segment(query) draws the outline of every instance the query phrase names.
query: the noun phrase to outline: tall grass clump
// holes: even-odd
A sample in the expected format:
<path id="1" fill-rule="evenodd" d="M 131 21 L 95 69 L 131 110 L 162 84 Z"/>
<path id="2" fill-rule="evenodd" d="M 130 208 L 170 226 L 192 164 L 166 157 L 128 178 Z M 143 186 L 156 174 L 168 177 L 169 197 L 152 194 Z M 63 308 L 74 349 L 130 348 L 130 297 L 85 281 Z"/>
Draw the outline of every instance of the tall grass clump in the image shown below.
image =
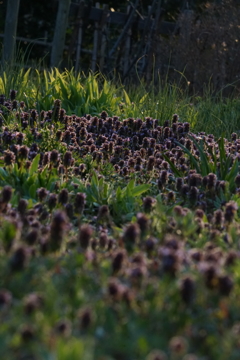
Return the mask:
<path id="1" fill-rule="evenodd" d="M 228 97 L 223 96 L 223 90 L 218 92 L 213 95 L 209 90 L 205 90 L 205 91 L 202 97 L 198 96 L 192 98 L 192 102 L 194 107 L 197 114 L 197 120 L 194 126 L 194 132 L 203 131 L 214 134 L 218 136 L 223 132 L 229 139 L 229 135 L 233 132 L 238 131 L 240 124 L 239 112 L 240 110 L 240 101 L 238 97 L 233 95 L 229 95 Z"/>

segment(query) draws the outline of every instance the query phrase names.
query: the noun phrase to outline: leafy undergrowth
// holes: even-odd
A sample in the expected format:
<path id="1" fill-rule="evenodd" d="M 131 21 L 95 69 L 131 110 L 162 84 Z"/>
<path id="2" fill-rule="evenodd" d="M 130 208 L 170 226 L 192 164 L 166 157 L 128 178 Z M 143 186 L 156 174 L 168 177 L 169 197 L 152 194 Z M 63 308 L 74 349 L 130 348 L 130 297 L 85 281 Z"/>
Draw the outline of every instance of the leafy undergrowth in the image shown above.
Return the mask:
<path id="1" fill-rule="evenodd" d="M 25 111 L 24 103 L 16 101 L 12 92 L 12 101 L 1 97 L 0 170 L 0 273 L 0 353 L 1 359 L 122 360 L 145 359 L 193 360 L 240 359 L 239 339 L 240 325 L 239 299 L 240 291 L 239 213 L 240 195 L 239 157 L 240 143 L 237 134 L 233 133 L 231 141 L 204 133 L 192 134 L 188 122 L 182 123 L 176 114 L 161 127 L 157 119 L 148 118 L 140 119 L 129 118 L 122 121 L 116 116 L 111 117 L 104 111 L 98 116 L 67 116 L 59 100 L 55 100 L 53 109 L 39 113 L 35 110 Z"/>
<path id="2" fill-rule="evenodd" d="M 150 116 L 161 120 L 161 126 L 164 120 L 170 118 L 174 112 L 178 113 L 191 124 L 191 128 L 195 133 L 203 129 L 208 133 L 219 137 L 223 132 L 229 140 L 232 132 L 239 130 L 239 118 L 240 102 L 238 96 L 234 95 L 225 98 L 223 94 L 226 88 L 216 92 L 210 86 L 203 89 L 202 97 L 197 94 L 190 95 L 188 89 L 183 85 L 187 80 L 183 73 L 178 83 L 172 83 L 163 78 L 152 79 L 151 83 L 147 85 L 141 77 L 138 84 L 122 85 L 117 78 L 110 80 L 101 73 L 75 73 L 74 69 L 61 71 L 57 68 L 42 71 L 40 67 L 25 69 L 23 59 L 19 59 L 16 65 L 4 64 L 0 65 L 0 94 L 9 94 L 12 88 L 16 90 L 19 98 L 25 102 L 25 109 L 36 109 L 39 113 L 43 110 L 48 111 L 55 100 L 61 99 L 63 107 L 68 115 L 74 114 L 81 116 L 88 113 L 98 116 L 101 111 L 106 110 L 110 116 L 116 115 L 121 119 L 131 117 L 136 118 L 140 116 L 142 118 Z M 229 88 L 233 89 L 235 84 L 229 84 Z"/>

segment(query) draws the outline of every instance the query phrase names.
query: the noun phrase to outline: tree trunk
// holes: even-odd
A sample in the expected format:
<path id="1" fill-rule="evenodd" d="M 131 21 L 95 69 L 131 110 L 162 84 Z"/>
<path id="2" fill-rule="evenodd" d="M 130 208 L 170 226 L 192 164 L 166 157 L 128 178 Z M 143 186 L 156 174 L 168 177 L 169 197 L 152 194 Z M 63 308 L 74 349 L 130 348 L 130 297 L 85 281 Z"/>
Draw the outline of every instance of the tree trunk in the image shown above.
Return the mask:
<path id="1" fill-rule="evenodd" d="M 62 60 L 62 56 L 64 48 L 66 31 L 68 21 L 68 17 L 71 0 L 59 0 L 58 10 L 53 41 L 53 44 L 51 54 L 51 59 L 50 63 L 52 67 L 55 66 L 59 66 Z"/>
<path id="2" fill-rule="evenodd" d="M 14 58 L 15 45 L 16 41 L 16 34 L 17 30 L 18 16 L 20 0 L 8 0 L 7 5 L 7 11 L 5 25 L 4 34 L 3 55 L 3 61 L 11 62 Z"/>

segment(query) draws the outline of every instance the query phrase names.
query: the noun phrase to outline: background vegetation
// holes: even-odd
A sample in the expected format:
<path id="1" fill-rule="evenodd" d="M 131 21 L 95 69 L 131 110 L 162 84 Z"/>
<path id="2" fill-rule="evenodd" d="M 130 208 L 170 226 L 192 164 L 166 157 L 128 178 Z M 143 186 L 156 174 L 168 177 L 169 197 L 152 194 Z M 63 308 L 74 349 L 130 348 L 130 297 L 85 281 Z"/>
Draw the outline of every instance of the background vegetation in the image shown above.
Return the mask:
<path id="1" fill-rule="evenodd" d="M 153 72 L 158 83 L 158 73 L 163 80 L 167 78 L 169 82 L 179 81 L 183 72 L 186 77 L 186 81 L 181 83 L 182 87 L 188 87 L 190 92 L 201 95 L 205 86 L 211 85 L 213 93 L 224 88 L 224 94 L 227 95 L 235 90 L 238 95 L 239 79 L 239 28 L 238 24 L 239 14 L 239 2 L 230 0 L 214 1 L 197 1 L 162 1 L 163 10 L 162 19 L 177 23 L 181 30 L 182 24 L 186 23 L 186 19 L 182 17 L 182 12 L 188 8 L 193 11 L 190 21 L 190 28 L 183 33 L 177 30 L 172 36 L 159 36 L 154 39 Z M 57 1 L 43 2 L 40 7 L 27 0 L 21 0 L 17 34 L 26 38 L 39 39 L 47 37 L 48 41 L 52 42 L 57 12 Z M 39 45 L 32 45 L 21 43 L 17 46 L 30 54 L 28 58 L 37 60 L 44 58 L 44 67 L 49 65 L 49 49 Z M 83 48 L 90 49 L 89 47 L 93 42 L 94 23 L 84 23 L 83 30 Z M 81 53 L 81 70 L 89 72 L 91 62 L 88 54 Z M 121 11 L 126 12 L 127 1 L 111 2 L 103 1 L 108 5 Z M 0 32 L 4 33 L 4 20 L 6 8 L 6 2 L 1 2 Z M 74 14 L 70 13 L 66 44 L 70 41 L 73 31 L 73 20 Z M 74 65 L 75 58 L 65 52 L 63 65 L 70 68 Z M 140 15 L 147 15 L 147 8 L 148 2 L 141 0 L 138 9 Z M 147 54 L 143 48 L 135 64 L 140 65 L 138 69 L 140 77 L 145 76 L 141 69 L 142 67 L 140 59 Z M 132 48 L 138 49 L 138 34 L 132 33 Z M 136 82 L 136 70 L 134 65 L 126 80 L 130 78 Z M 115 70 L 108 64 L 107 68 L 103 69 L 104 73 L 113 76 Z M 106 54 L 110 51 L 116 39 L 109 39 L 109 46 L 106 50 Z M 121 29 L 115 29 L 111 36 L 116 36 Z M 121 73 L 121 69 L 115 69 L 117 73 Z M 225 88 L 229 83 L 233 86 Z M 104 2 L 100 1 L 101 7 Z"/>
<path id="2" fill-rule="evenodd" d="M 144 79 L 139 79 L 139 84 L 124 86 L 118 79 L 110 80 L 102 74 L 75 74 L 74 69 L 62 71 L 57 69 L 48 70 L 30 69 L 26 70 L 17 66 L 3 67 L 0 73 L 0 93 L 8 94 L 12 88 L 17 89 L 18 95 L 25 103 L 26 109 L 36 108 L 38 111 L 50 109 L 55 99 L 62 99 L 62 104 L 68 115 L 74 114 L 81 116 L 87 114 L 98 115 L 102 110 L 106 110 L 110 116 L 117 115 L 122 120 L 128 117 L 143 118 L 149 116 L 158 119 L 162 123 L 166 120 L 171 118 L 172 114 L 177 111 L 182 121 L 189 121 L 194 132 L 203 130 L 216 136 L 224 135 L 229 139 L 233 131 L 238 133 L 239 123 L 239 114 L 240 102 L 238 98 L 234 96 L 225 97 L 222 90 L 214 94 L 210 86 L 206 87 L 202 96 L 191 95 L 189 91 L 181 86 L 181 82 L 170 84 L 158 77 L 158 83 L 152 81 L 150 85 L 145 83 Z M 186 81 L 183 74 L 181 81 Z"/>

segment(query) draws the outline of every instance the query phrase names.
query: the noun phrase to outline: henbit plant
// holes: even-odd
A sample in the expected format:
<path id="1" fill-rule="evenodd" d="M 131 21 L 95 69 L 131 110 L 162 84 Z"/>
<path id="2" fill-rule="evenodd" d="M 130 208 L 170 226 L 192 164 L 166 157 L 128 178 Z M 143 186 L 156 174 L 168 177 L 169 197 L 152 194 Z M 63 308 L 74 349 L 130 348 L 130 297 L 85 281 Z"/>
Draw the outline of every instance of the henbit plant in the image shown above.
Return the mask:
<path id="1" fill-rule="evenodd" d="M 223 130 L 227 139 L 239 126 L 238 116 L 240 105 L 239 99 L 233 96 L 224 99 L 221 90 L 216 94 L 211 93 L 210 89 L 206 87 L 201 97 L 196 94 L 190 96 L 187 89 L 183 90 L 180 83 L 168 83 L 166 79 L 157 78 L 147 85 L 140 79 L 140 85 L 125 86 L 114 80 L 109 80 L 100 73 L 86 75 L 82 73 L 75 74 L 73 69 L 60 71 L 56 68 L 49 70 L 41 70 L 40 67 L 24 70 L 24 66 L 15 68 L 11 66 L 0 71 L 0 93 L 8 97 L 11 89 L 15 89 L 17 93 L 17 99 L 25 102 L 25 109 L 50 110 L 55 99 L 61 99 L 63 106 L 69 115 L 75 114 L 81 116 L 87 114 L 98 115 L 102 110 L 106 110 L 110 116 L 115 115 L 123 119 L 128 117 L 141 118 L 149 116 L 159 119 L 161 124 L 175 112 L 179 113 L 182 119 L 189 122 L 194 132 L 202 131 L 202 129 L 217 136 L 221 136 Z"/>
<path id="2" fill-rule="evenodd" d="M 206 207 L 210 206 L 208 210 L 217 208 L 224 202 L 231 200 L 232 196 L 236 191 L 236 177 L 238 170 L 238 155 L 237 150 L 239 141 L 236 133 L 232 134 L 233 143 L 223 139 L 215 141 L 213 135 L 207 135 L 203 133 L 196 135 L 190 133 L 190 123 L 182 123 L 176 113 L 171 120 L 164 121 L 163 127 L 159 125 L 159 120 L 148 117 L 144 120 L 129 118 L 119 122 L 119 117 L 109 117 L 105 110 L 101 113 L 100 117 L 88 115 L 80 117 L 74 116 L 66 116 L 60 100 L 56 99 L 51 111 L 42 111 L 39 115 L 36 110 L 11 112 L 11 117 L 14 122 L 7 127 L 3 127 L 2 144 L 7 163 L 11 164 L 15 158 L 18 159 L 18 152 L 25 151 L 27 157 L 29 149 L 25 145 L 32 149 L 30 158 L 40 152 L 42 157 L 43 165 L 40 170 L 43 174 L 51 168 L 50 162 L 54 168 L 55 176 L 59 176 L 60 182 L 56 186 L 69 188 L 69 184 L 76 175 L 84 179 L 84 193 L 89 192 L 88 198 L 97 205 L 92 210 L 96 212 L 98 206 L 109 205 L 110 194 L 117 189 L 119 184 L 122 190 L 121 182 L 124 177 L 128 182 L 132 179 L 139 185 L 151 185 L 147 191 L 149 196 L 156 196 L 161 190 L 164 203 L 171 203 L 176 200 L 192 208 L 196 207 L 202 197 L 208 196 Z M 91 184 L 91 177 L 95 170 L 105 180 L 97 191 L 87 184 L 87 180 Z M 204 184 L 210 175 L 215 177 L 211 192 Z M 16 100 L 6 102 L 3 98 L 3 106 L 10 108 L 16 105 Z M 191 180 L 186 174 L 195 172 L 202 178 Z M 113 189 L 105 181 L 116 184 Z M 176 185 L 180 178 L 185 184 Z M 7 175 L 4 174 L 6 184 Z M 22 132 L 18 132 L 22 126 Z"/>
<path id="3" fill-rule="evenodd" d="M 111 212 L 113 216 L 115 223 L 119 226 L 126 222 L 131 221 L 136 212 L 139 208 L 142 202 L 140 196 L 149 190 L 151 186 L 150 184 L 135 185 L 135 181 L 132 180 L 122 189 L 118 186 L 109 203 Z"/>
<path id="4" fill-rule="evenodd" d="M 1 128 L 1 147 L 3 154 L 0 170 L 0 270 L 1 274 L 0 293 L 0 314 L 3 324 L 0 328 L 0 354 L 2 358 L 63 358 L 149 360 L 159 356 L 171 359 L 208 357 L 214 360 L 239 360 L 239 250 L 240 182 L 238 156 L 240 141 L 237 134 L 232 134 L 230 142 L 222 137 L 216 140 L 212 135 L 190 133 L 189 123 L 182 123 L 177 115 L 162 124 L 163 119 L 123 119 L 128 112 L 120 112 L 113 118 L 104 111 L 98 116 L 72 116 L 59 119 L 57 109 L 63 99 L 57 97 L 39 121 L 39 113 L 28 109 L 11 111 Z M 150 109 L 151 100 L 140 92 L 141 105 Z M 63 88 L 58 84 L 56 96 L 68 86 L 66 81 Z M 25 116 L 17 125 L 18 111 Z M 122 92 L 123 97 L 131 99 L 131 94 Z M 34 115 L 34 121 L 22 122 Z M 26 154 L 23 161 L 21 156 L 24 149 Z M 94 85 L 87 93 L 94 92 Z M 101 95 L 96 92 L 92 99 Z M 8 101 L 10 109 L 13 101 Z"/>
<path id="5" fill-rule="evenodd" d="M 37 200 L 37 190 L 42 187 L 43 187 L 52 192 L 58 180 L 59 182 L 59 177 L 56 169 L 50 169 L 44 168 L 40 173 L 38 167 L 40 158 L 40 154 L 37 154 L 33 160 L 30 167 L 27 169 L 24 162 L 19 164 L 17 163 L 8 166 L 0 167 L 0 186 L 9 185 L 14 189 L 14 195 L 12 200 L 12 204 L 15 205 L 17 204 L 20 198 L 31 199 L 36 202 Z M 4 165 L 4 162 L 0 162 L 2 166 Z"/>
<path id="6" fill-rule="evenodd" d="M 141 195 L 148 191 L 152 185 L 148 184 L 136 185 L 134 179 L 128 182 L 127 186 L 122 187 L 122 183 L 117 187 L 115 182 L 106 181 L 103 176 L 100 176 L 100 179 L 95 171 L 91 171 L 91 177 L 90 183 L 83 182 L 78 179 L 73 177 L 72 180 L 74 183 L 78 184 L 78 191 L 86 192 L 86 201 L 90 212 L 97 214 L 98 209 L 103 205 L 107 205 L 109 207 L 113 224 L 120 226 L 125 223 L 132 220 L 132 219 L 141 205 L 142 201 L 141 199 Z"/>
<path id="7" fill-rule="evenodd" d="M 189 123 L 183 124 L 175 113 L 170 121 L 161 126 L 152 118 L 143 120 L 111 118 L 103 111 L 99 117 L 93 116 L 64 118 L 62 123 L 58 119 L 56 106 L 60 106 L 60 99 L 53 104 L 53 111 L 42 115 L 42 122 L 24 123 L 19 133 L 21 124 L 2 128 L 1 144 L 3 155 L 0 171 L 1 188 L 0 197 L 0 270 L 1 274 L 0 295 L 0 313 L 3 317 L 3 325 L 0 329 L 0 355 L 6 358 L 39 356 L 47 359 L 51 357 L 95 359 L 152 359 L 155 354 L 175 359 L 193 356 L 204 357 L 207 352 L 212 360 L 231 358 L 232 348 L 236 353 L 235 360 L 239 357 L 238 335 L 239 261 L 239 209 L 240 199 L 237 187 L 240 183 L 240 177 L 235 175 L 235 159 L 240 141 L 235 133 L 230 142 L 222 138 L 216 141 L 213 136 L 189 133 Z M 232 188 L 226 183 L 217 186 L 217 176 L 227 179 L 229 172 L 234 184 Z M 217 171 L 211 174 L 211 183 L 208 171 Z M 55 143 L 57 131 L 59 144 Z M 27 118 L 30 112 L 24 112 Z M 19 138 L 24 144 L 18 144 Z"/>
<path id="8" fill-rule="evenodd" d="M 210 172 L 216 174 L 218 179 L 220 180 L 229 181 L 230 192 L 234 190 L 236 186 L 234 182 L 235 178 L 239 171 L 239 162 L 238 158 L 233 159 L 231 155 L 226 153 L 224 145 L 224 136 L 220 137 L 217 142 L 219 153 L 219 155 L 216 155 L 216 148 L 212 149 L 211 148 L 210 157 L 208 152 L 206 155 L 206 145 L 201 138 L 199 143 L 192 137 L 189 134 L 189 137 L 193 142 L 195 146 L 199 152 L 199 159 L 192 155 L 191 151 L 181 144 L 182 143 L 177 142 L 177 145 L 181 147 L 188 156 L 191 164 L 191 168 L 197 170 L 197 172 L 203 176 L 207 176 Z"/>

